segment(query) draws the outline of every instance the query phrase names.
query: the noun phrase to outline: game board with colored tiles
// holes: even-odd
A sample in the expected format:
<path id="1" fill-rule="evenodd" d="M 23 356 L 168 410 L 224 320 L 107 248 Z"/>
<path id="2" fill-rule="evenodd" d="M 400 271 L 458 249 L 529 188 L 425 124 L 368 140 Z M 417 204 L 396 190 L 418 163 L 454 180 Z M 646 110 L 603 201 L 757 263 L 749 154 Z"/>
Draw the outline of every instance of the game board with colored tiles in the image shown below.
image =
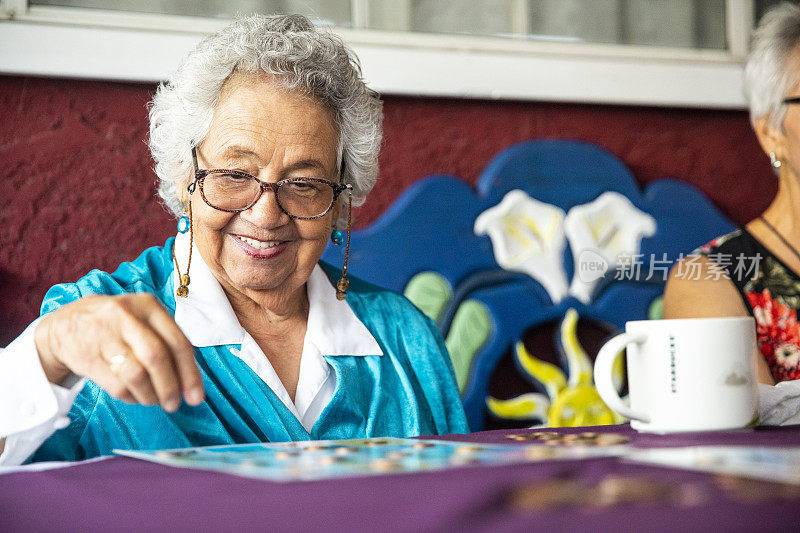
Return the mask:
<path id="1" fill-rule="evenodd" d="M 489 444 L 398 438 L 372 438 L 364 439 L 249 444 L 148 451 L 114 450 L 118 454 L 172 466 L 221 471 L 245 476 L 278 481 L 307 480 L 368 475 L 429 471 L 462 466 L 493 465 L 518 463 L 557 459 L 574 459 L 621 454 L 620 446 L 557 446 L 547 446 L 545 441 L 528 444 Z"/>

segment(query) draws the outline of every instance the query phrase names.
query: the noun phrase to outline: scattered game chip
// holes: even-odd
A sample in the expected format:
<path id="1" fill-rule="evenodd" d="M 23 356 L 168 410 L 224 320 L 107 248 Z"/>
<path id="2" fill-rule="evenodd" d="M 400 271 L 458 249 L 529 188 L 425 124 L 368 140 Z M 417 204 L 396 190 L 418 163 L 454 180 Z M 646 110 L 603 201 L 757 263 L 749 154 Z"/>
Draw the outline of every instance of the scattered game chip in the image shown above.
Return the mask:
<path id="1" fill-rule="evenodd" d="M 549 459 L 555 456 L 556 452 L 551 448 L 533 445 L 525 446 L 525 455 L 526 459 L 533 460 Z"/>
<path id="2" fill-rule="evenodd" d="M 725 490 L 731 498 L 737 501 L 750 504 L 779 499 L 795 499 L 800 498 L 800 486 L 789 483 L 775 482 L 746 478 L 733 475 L 728 475 L 722 474 L 715 477 L 716 484 Z"/>
<path id="3" fill-rule="evenodd" d="M 455 451 L 456 454 L 472 454 L 482 450 L 482 447 L 478 445 L 466 445 L 462 446 L 459 446 Z"/>
<path id="4" fill-rule="evenodd" d="M 517 441 L 527 441 L 540 443 L 549 446 L 613 446 L 628 443 L 631 437 L 617 433 L 607 433 L 589 432 L 561 434 L 556 432 L 548 431 L 541 431 L 524 434 L 506 434 L 506 438 Z"/>
<path id="5" fill-rule="evenodd" d="M 624 435 L 613 433 L 609 433 L 605 434 L 601 434 L 597 436 L 595 441 L 595 445 L 600 446 L 611 446 L 623 444 L 630 442 L 630 437 Z"/>
<path id="6" fill-rule="evenodd" d="M 595 507 L 609 507 L 629 503 L 646 503 L 671 502 L 676 489 L 673 485 L 659 480 L 637 477 L 609 475 L 594 486 L 593 503 Z"/>
<path id="7" fill-rule="evenodd" d="M 534 512 L 569 506 L 578 506 L 584 498 L 585 488 L 574 479 L 552 479 L 523 485 L 511 490 L 507 496 L 509 507 L 518 512 Z"/>
<path id="8" fill-rule="evenodd" d="M 162 457 L 181 458 L 190 456 L 195 455 L 196 451 L 189 449 L 184 450 L 160 450 L 155 452 L 156 456 Z"/>
<path id="9" fill-rule="evenodd" d="M 388 444 L 388 440 L 368 440 L 364 442 L 365 447 L 366 446 L 382 446 Z"/>
<path id="10" fill-rule="evenodd" d="M 609 475 L 599 481 L 593 481 L 576 478 L 558 479 L 550 479 L 524 484 L 513 489 L 507 495 L 508 505 L 514 510 L 520 512 L 535 512 L 566 507 L 589 509 L 615 508 L 620 506 L 665 504 L 683 507 L 693 507 L 705 504 L 710 498 L 709 494 L 692 485 L 672 483 L 640 476 L 625 476 Z"/>
<path id="11" fill-rule="evenodd" d="M 277 451 L 273 454 L 276 459 L 283 460 L 298 456 L 299 454 L 298 452 L 292 451 Z"/>
<path id="12" fill-rule="evenodd" d="M 309 445 L 304 447 L 305 450 L 313 451 L 326 450 L 330 448 L 330 446 L 324 445 Z"/>
<path id="13" fill-rule="evenodd" d="M 373 460 L 369 463 L 370 469 L 377 472 L 389 472 L 394 471 L 400 469 L 400 463 L 386 458 L 381 458 Z"/>
<path id="14" fill-rule="evenodd" d="M 423 449 L 433 447 L 434 445 L 430 443 L 424 442 L 417 442 L 413 444 L 410 446 L 414 449 Z"/>
<path id="15" fill-rule="evenodd" d="M 347 454 L 358 452 L 358 448 L 351 447 L 347 446 L 339 446 L 334 449 L 333 452 L 334 453 L 338 455 L 349 455 Z"/>

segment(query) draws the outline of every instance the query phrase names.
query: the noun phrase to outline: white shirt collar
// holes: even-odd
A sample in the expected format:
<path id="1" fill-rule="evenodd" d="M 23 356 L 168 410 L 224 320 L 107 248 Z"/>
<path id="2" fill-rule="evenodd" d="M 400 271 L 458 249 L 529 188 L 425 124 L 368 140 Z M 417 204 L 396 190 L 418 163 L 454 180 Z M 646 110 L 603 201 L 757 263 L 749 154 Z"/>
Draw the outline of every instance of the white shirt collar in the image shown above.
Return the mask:
<path id="1" fill-rule="evenodd" d="M 306 334 L 304 339 L 303 358 L 307 355 L 315 357 L 345 355 L 356 356 L 383 355 L 382 350 L 373 336 L 352 310 L 346 301 L 337 299 L 334 287 L 320 266 L 316 265 L 307 283 L 309 310 Z M 197 248 L 193 244 L 190 274 L 189 295 L 185 298 L 175 297 L 175 321 L 193 345 L 199 347 L 229 344 L 242 344 L 245 334 L 222 288 L 205 263 Z M 183 270 L 188 260 L 189 234 L 178 234 L 175 241 L 175 253 L 180 266 Z M 176 288 L 179 284 L 179 274 L 174 269 L 172 277 Z"/>

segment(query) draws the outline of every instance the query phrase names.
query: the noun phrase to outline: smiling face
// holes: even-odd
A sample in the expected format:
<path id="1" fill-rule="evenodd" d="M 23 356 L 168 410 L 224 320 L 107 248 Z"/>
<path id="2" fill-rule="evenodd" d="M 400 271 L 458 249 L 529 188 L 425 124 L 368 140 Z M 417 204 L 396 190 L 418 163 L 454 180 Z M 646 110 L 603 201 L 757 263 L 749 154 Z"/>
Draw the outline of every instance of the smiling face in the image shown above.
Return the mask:
<path id="1" fill-rule="evenodd" d="M 214 113 L 209 132 L 197 149 L 199 168 L 219 168 L 242 170 L 267 183 L 299 177 L 339 180 L 336 161 L 338 134 L 330 113 L 322 104 L 302 95 L 280 89 L 268 76 L 234 75 L 226 83 Z M 305 284 L 326 246 L 338 205 L 321 218 L 310 220 L 293 219 L 280 210 L 272 190 L 264 192 L 258 202 L 246 211 L 231 213 L 217 210 L 209 206 L 197 190 L 192 194 L 193 228 L 195 242 L 202 257 L 228 294 L 237 293 L 253 297 L 255 293 L 284 294 L 289 297 Z"/>

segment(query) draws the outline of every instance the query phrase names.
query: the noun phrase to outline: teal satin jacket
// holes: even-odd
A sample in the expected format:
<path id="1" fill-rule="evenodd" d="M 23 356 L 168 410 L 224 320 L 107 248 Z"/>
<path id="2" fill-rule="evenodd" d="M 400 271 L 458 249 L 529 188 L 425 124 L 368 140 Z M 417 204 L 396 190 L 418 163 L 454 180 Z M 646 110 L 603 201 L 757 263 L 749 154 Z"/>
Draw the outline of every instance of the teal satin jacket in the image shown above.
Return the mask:
<path id="1" fill-rule="evenodd" d="M 204 381 L 206 400 L 195 408 L 185 403 L 174 413 L 167 413 L 158 406 L 130 405 L 115 399 L 89 380 L 78 395 L 68 415 L 72 423 L 56 431 L 27 461 L 79 460 L 112 453 L 112 449 L 159 449 L 244 443 L 379 437 L 398 437 L 469 432 L 446 347 L 433 323 L 402 296 L 352 277 L 346 301 L 383 350 L 384 356 L 348 356 L 324 357 L 336 375 L 336 388 L 331 400 L 309 432 L 263 380 L 239 358 L 231 354 L 231 349 L 240 349 L 241 345 L 224 345 L 196 348 L 196 360 Z M 75 283 L 58 285 L 49 290 L 41 307 L 44 314 L 88 294 L 152 293 L 173 316 L 175 311 L 172 253 L 174 239 L 169 239 L 164 247 L 151 247 L 133 262 L 124 263 L 112 274 L 94 270 Z M 330 279 L 338 279 L 338 270 L 321 262 Z"/>

